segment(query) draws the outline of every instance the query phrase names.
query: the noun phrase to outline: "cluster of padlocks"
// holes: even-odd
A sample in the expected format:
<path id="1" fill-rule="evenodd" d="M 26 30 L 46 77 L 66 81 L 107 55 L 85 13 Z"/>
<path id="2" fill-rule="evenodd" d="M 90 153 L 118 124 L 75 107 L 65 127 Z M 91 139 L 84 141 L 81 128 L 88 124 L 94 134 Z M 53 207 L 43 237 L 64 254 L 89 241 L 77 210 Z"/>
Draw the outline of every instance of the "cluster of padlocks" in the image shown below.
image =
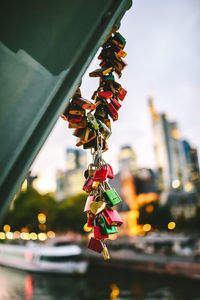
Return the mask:
<path id="1" fill-rule="evenodd" d="M 86 212 L 88 217 L 87 226 L 93 228 L 93 237 L 89 240 L 88 248 L 97 252 L 103 253 L 104 259 L 109 259 L 110 257 L 104 240 L 108 238 L 110 234 L 117 233 L 117 226 L 120 226 L 123 222 L 117 211 L 112 208 L 122 201 L 121 200 L 115 189 L 110 187 L 108 180 L 114 178 L 113 170 L 110 164 L 106 163 L 102 157 L 102 153 L 108 150 L 107 141 L 111 134 L 111 123 L 110 118 L 115 122 L 118 118 L 118 111 L 121 106 L 120 101 L 123 101 L 127 92 L 120 84 L 116 82 L 114 77 L 113 72 L 120 78 L 121 72 L 127 64 L 121 59 L 127 55 L 123 50 L 126 43 L 125 39 L 117 31 L 109 37 L 104 43 L 102 47 L 103 48 L 98 58 L 101 60 L 100 65 L 101 68 L 89 73 L 90 77 L 99 77 L 100 81 L 98 89 L 94 93 L 92 97 L 94 103 L 83 98 L 79 89 L 78 89 L 61 117 L 69 122 L 69 128 L 75 128 L 73 135 L 78 138 L 76 146 L 83 146 L 84 149 L 91 149 L 93 161 L 84 173 L 85 179 L 83 190 L 89 194 L 85 205 L 84 212 Z"/>

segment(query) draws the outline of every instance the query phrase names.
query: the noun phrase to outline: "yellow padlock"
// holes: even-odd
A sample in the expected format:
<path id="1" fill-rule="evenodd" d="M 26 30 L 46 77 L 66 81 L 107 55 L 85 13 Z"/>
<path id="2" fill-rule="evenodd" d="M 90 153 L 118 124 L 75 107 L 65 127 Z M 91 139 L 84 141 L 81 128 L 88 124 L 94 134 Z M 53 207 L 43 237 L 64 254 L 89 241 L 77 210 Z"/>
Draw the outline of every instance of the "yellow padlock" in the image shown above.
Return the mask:
<path id="1" fill-rule="evenodd" d="M 95 215 L 101 213 L 106 207 L 106 203 L 103 201 L 93 201 L 90 205 L 90 209 L 93 214 Z"/>
<path id="2" fill-rule="evenodd" d="M 110 256 L 108 250 L 106 246 L 104 246 L 102 251 L 104 258 L 104 260 L 109 260 L 110 258 Z"/>

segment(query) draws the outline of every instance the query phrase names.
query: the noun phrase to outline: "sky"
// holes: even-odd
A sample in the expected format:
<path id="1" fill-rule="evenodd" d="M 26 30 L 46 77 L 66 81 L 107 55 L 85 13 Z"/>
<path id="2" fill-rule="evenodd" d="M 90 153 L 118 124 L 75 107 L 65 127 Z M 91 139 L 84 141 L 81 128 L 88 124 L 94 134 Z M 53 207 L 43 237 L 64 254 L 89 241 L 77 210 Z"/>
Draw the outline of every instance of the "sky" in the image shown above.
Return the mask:
<path id="1" fill-rule="evenodd" d="M 156 168 L 155 156 L 153 149 L 153 135 L 151 118 L 148 107 L 148 97 L 153 96 L 156 109 L 159 113 L 166 112 L 170 121 L 177 121 L 180 132 L 182 138 L 188 140 L 192 146 L 197 148 L 200 154 L 200 120 L 199 116 L 200 78 L 200 0 L 170 0 L 166 1 L 154 0 L 135 0 L 131 8 L 123 17 L 119 31 L 126 39 L 127 43 L 124 49 L 128 54 L 124 60 L 128 63 L 120 79 L 116 79 L 128 92 L 126 97 L 122 103 L 122 107 L 119 112 L 119 118 L 117 122 L 112 123 L 112 135 L 108 141 L 109 150 L 104 155 L 104 159 L 111 164 L 116 172 L 118 167 L 117 158 L 121 146 L 130 144 L 136 153 L 138 167 Z M 36 158 L 31 168 L 33 174 L 39 175 L 38 186 L 41 192 L 55 189 L 55 175 L 57 170 L 66 170 L 66 162 L 65 151 L 67 147 L 75 147 L 76 139 L 72 134 L 73 129 L 68 129 L 68 123 L 59 118 L 52 132 Z M 98 52 L 84 75 L 81 87 L 83 97 L 89 99 L 98 86 L 98 78 L 89 78 L 89 72 L 98 68 L 99 61 L 97 59 Z"/>

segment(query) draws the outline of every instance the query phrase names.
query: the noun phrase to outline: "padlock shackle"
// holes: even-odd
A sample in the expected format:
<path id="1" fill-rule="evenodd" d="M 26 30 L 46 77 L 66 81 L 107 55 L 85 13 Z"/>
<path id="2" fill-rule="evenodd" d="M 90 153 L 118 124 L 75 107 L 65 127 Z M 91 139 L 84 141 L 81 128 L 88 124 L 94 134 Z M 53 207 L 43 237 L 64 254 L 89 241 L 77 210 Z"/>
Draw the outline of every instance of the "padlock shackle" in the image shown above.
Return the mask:
<path id="1" fill-rule="evenodd" d="M 108 182 L 109 181 L 105 181 L 105 183 L 109 189 L 110 191 L 112 188 Z"/>

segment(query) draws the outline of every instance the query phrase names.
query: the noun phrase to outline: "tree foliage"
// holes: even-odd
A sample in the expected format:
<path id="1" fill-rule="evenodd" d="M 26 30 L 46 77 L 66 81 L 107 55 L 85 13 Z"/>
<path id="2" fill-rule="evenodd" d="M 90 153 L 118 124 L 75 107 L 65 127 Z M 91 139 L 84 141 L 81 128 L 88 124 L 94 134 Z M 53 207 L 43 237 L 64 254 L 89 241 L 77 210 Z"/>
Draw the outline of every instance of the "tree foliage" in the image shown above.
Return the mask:
<path id="1" fill-rule="evenodd" d="M 54 221 L 54 227 L 56 227 L 59 231 L 68 230 L 72 230 L 79 232 L 83 232 L 83 225 L 85 224 L 86 220 L 85 214 L 83 212 L 84 207 L 87 196 L 86 194 L 78 194 L 78 195 L 71 197 L 69 197 L 58 206 L 56 217 Z"/>
<path id="2" fill-rule="evenodd" d="M 46 230 L 52 230 L 62 232 L 66 232 L 67 230 L 71 230 L 81 232 L 85 221 L 85 217 L 83 213 L 85 202 L 87 195 L 85 194 L 81 194 L 71 197 L 69 197 L 60 203 L 56 201 L 52 195 L 48 194 L 42 195 L 32 188 L 28 188 L 25 192 L 20 193 L 20 195 L 16 198 L 14 202 L 13 209 L 9 210 L 5 216 L 3 224 L 7 224 L 11 225 L 12 231 L 17 230 L 21 230 L 21 228 L 26 227 L 30 231 L 38 232 L 41 231 L 38 226 L 39 225 L 37 217 L 38 213 L 43 213 L 47 216 L 46 226 Z"/>

